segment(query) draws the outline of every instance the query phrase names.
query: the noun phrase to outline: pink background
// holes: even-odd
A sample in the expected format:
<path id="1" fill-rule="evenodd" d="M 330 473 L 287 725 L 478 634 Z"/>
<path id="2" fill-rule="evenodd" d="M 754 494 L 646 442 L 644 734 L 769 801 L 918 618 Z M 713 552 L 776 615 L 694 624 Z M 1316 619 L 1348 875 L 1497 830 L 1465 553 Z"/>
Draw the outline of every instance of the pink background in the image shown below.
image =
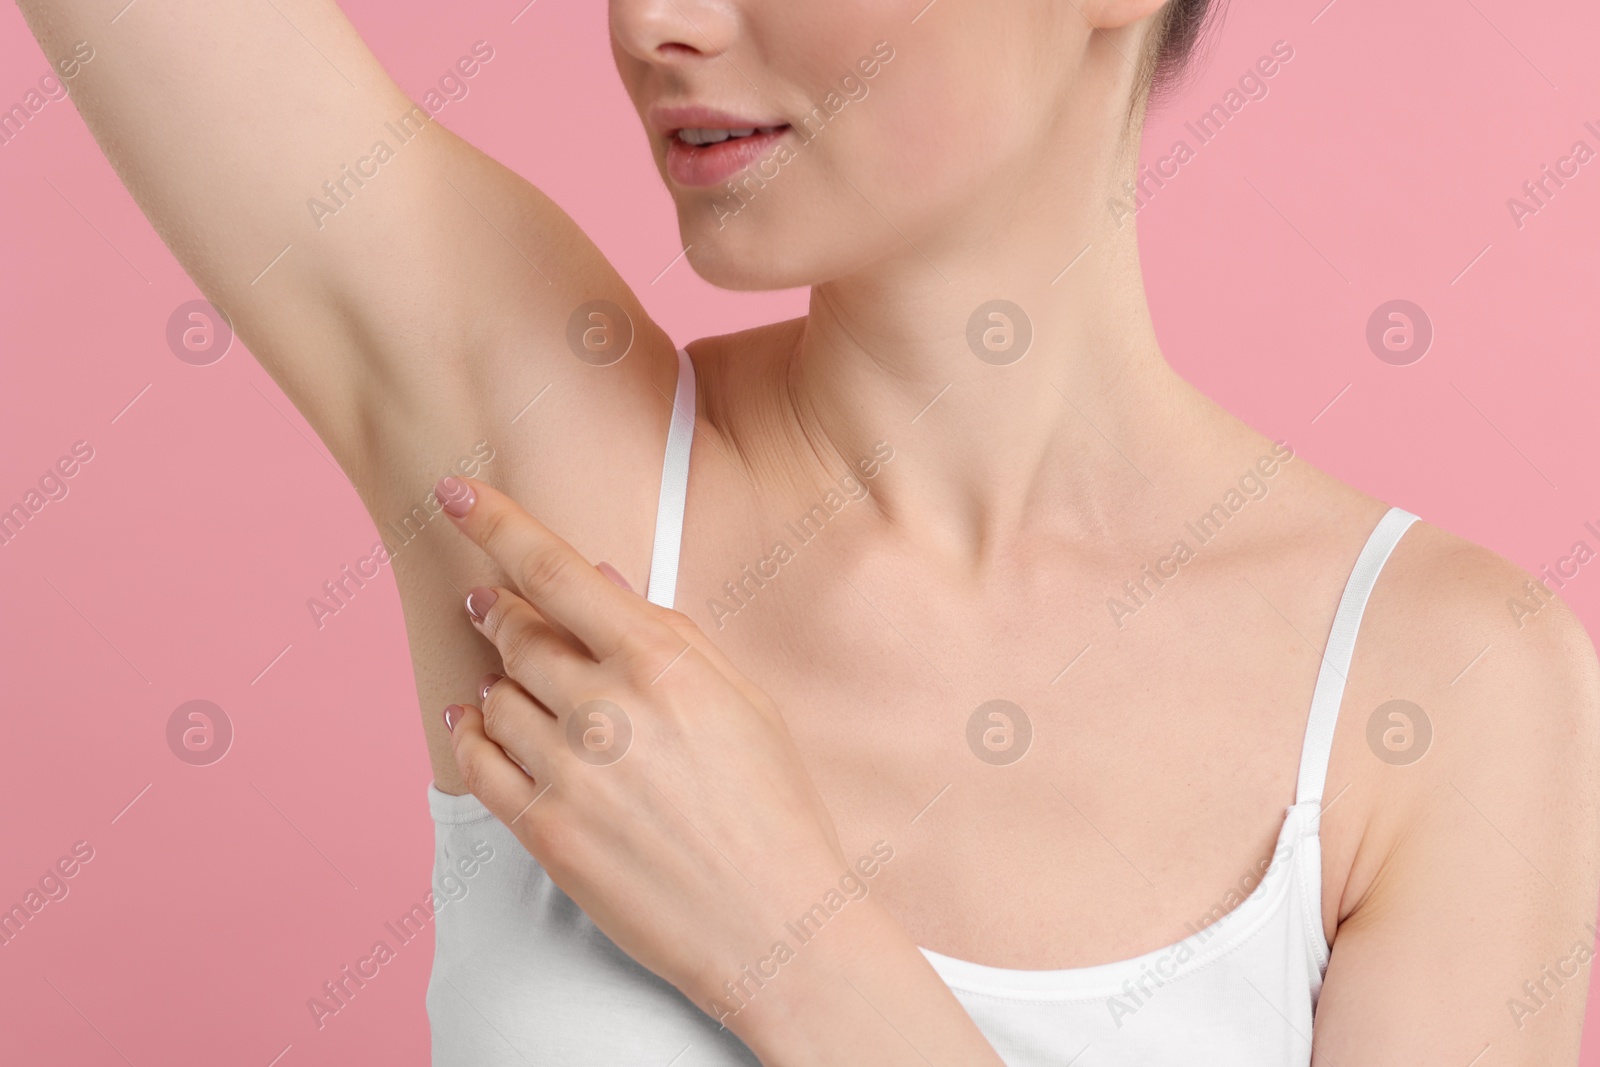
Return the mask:
<path id="1" fill-rule="evenodd" d="M 0 555 L 0 666 L 11 711 L 0 794 L 0 904 L 9 907 L 80 839 L 95 856 L 0 954 L 0 1058 L 21 1064 L 424 1064 L 431 933 L 404 947 L 344 1010 L 317 1028 L 305 1002 L 428 893 L 432 835 L 423 790 L 428 779 L 398 598 L 387 572 L 318 632 L 304 603 L 377 537 L 358 499 L 304 423 L 241 346 L 206 368 L 176 360 L 163 337 L 170 312 L 197 294 L 119 184 L 68 100 L 48 104 L 0 153 L 6 255 L 0 261 L 0 509 L 17 502 L 75 441 L 88 440 L 95 456 Z M 1154 160 L 1275 41 L 1288 40 L 1296 56 L 1140 213 L 1154 315 L 1171 361 L 1221 403 L 1332 473 L 1533 569 L 1557 559 L 1600 513 L 1595 412 L 1600 159 L 1590 164 L 1519 231 L 1505 201 L 1581 138 L 1600 150 L 1600 117 L 1599 12 L 1580 2 L 1309 0 L 1235 0 L 1215 51 L 1188 93 L 1151 125 L 1145 155 Z M 579 220 L 679 342 L 801 312 L 804 294 L 735 295 L 711 290 L 680 263 L 651 283 L 679 252 L 674 217 L 608 55 L 604 3 L 537 3 L 512 22 L 524 0 L 433 3 L 348 0 L 344 6 L 397 81 L 418 99 L 479 38 L 496 56 L 439 119 L 543 188 Z M 1409 367 L 1381 363 L 1364 343 L 1368 315 L 1394 297 L 1420 303 L 1438 331 L 1431 352 Z M 222 706 L 237 733 L 225 760 L 197 768 L 167 748 L 165 724 L 177 705 L 198 697 Z M 48 68 L 13 4 L 0 5 L 0 108 L 18 102 Z M 1600 566 L 1562 591 L 1593 629 L 1600 620 Z M 1584 1063 L 1600 1064 L 1595 997 Z"/>

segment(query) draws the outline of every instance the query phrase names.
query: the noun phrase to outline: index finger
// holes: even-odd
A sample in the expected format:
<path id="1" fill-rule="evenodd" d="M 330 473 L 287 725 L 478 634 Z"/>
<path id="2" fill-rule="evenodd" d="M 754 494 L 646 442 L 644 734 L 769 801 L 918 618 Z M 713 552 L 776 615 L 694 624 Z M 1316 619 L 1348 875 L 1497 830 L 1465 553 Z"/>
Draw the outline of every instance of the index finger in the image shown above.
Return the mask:
<path id="1" fill-rule="evenodd" d="M 619 650 L 628 632 L 641 626 L 641 599 L 612 582 L 569 545 L 502 492 L 474 479 L 446 476 L 435 485 L 435 495 L 456 526 L 498 563 L 524 598 L 534 605 L 549 621 L 566 629 L 601 660 Z"/>

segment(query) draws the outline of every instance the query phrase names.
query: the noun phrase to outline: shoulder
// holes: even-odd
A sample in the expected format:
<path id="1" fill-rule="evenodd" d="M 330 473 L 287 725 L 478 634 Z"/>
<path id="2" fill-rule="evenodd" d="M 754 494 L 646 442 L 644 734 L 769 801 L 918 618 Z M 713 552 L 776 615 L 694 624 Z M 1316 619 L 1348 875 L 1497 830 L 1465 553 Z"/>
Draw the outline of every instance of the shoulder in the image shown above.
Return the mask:
<path id="1" fill-rule="evenodd" d="M 1589 636 L 1554 586 L 1487 549 L 1420 521 L 1404 533 L 1376 584 L 1358 638 L 1336 739 L 1334 763 L 1322 823 L 1326 867 L 1323 921 L 1335 944 L 1317 1009 L 1317 1046 L 1352 1062 L 1468 1062 L 1492 1045 L 1518 1066 L 1575 1061 L 1584 1007 L 1583 965 L 1593 956 L 1595 896 L 1600 890 L 1600 672 Z"/>
<path id="2" fill-rule="evenodd" d="M 1349 787 L 1352 801 L 1343 813 L 1349 873 L 1338 918 L 1357 910 L 1382 886 L 1401 894 L 1408 881 L 1431 885 L 1422 865 L 1402 857 L 1427 855 L 1433 864 L 1471 866 L 1467 856 L 1500 854 L 1549 880 L 1565 869 L 1578 883 L 1593 880 L 1600 823 L 1600 667 L 1590 635 L 1551 582 L 1480 546 L 1419 519 L 1402 536 L 1377 580 L 1360 628 L 1342 710 L 1329 789 Z"/>
<path id="3" fill-rule="evenodd" d="M 1435 693 L 1443 709 L 1472 713 L 1460 716 L 1463 744 L 1490 740 L 1509 727 L 1561 722 L 1572 728 L 1600 726 L 1600 664 L 1587 629 L 1561 596 L 1553 578 L 1536 575 L 1488 549 L 1418 519 L 1397 544 L 1374 592 L 1364 630 L 1393 670 L 1390 676 L 1422 692 Z"/>

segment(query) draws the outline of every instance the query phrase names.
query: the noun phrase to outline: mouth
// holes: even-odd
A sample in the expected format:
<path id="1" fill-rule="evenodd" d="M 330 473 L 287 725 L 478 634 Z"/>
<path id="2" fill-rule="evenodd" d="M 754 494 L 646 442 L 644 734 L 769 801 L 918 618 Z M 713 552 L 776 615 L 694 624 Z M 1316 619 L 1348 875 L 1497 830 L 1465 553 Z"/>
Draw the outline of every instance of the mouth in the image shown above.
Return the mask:
<path id="1" fill-rule="evenodd" d="M 686 187 L 706 187 L 720 184 L 767 155 L 792 130 L 788 123 L 757 122 L 704 109 L 665 110 L 657 115 L 657 128 L 667 139 L 667 171 L 673 182 Z"/>
<path id="2" fill-rule="evenodd" d="M 786 128 L 786 124 L 768 127 L 724 128 L 703 127 L 697 128 L 686 128 L 675 131 L 673 135 L 679 142 L 692 147 L 702 147 L 734 140 L 741 140 L 755 136 L 763 136 L 772 134 Z"/>

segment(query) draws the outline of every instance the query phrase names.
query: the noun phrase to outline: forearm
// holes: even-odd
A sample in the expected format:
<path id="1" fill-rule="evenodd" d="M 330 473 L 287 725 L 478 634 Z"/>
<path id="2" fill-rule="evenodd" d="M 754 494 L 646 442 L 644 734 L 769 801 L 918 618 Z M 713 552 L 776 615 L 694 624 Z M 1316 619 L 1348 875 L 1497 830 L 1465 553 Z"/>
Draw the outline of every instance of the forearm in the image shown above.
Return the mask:
<path id="1" fill-rule="evenodd" d="M 903 928 L 871 898 L 848 904 L 809 940 L 794 947 L 792 959 L 767 966 L 778 972 L 759 986 L 745 975 L 729 975 L 736 989 L 717 998 L 727 1013 L 721 1021 L 749 1045 L 767 1067 L 820 1067 L 824 1065 L 871 1063 L 877 1065 L 999 1065 L 1003 1062 Z"/>

